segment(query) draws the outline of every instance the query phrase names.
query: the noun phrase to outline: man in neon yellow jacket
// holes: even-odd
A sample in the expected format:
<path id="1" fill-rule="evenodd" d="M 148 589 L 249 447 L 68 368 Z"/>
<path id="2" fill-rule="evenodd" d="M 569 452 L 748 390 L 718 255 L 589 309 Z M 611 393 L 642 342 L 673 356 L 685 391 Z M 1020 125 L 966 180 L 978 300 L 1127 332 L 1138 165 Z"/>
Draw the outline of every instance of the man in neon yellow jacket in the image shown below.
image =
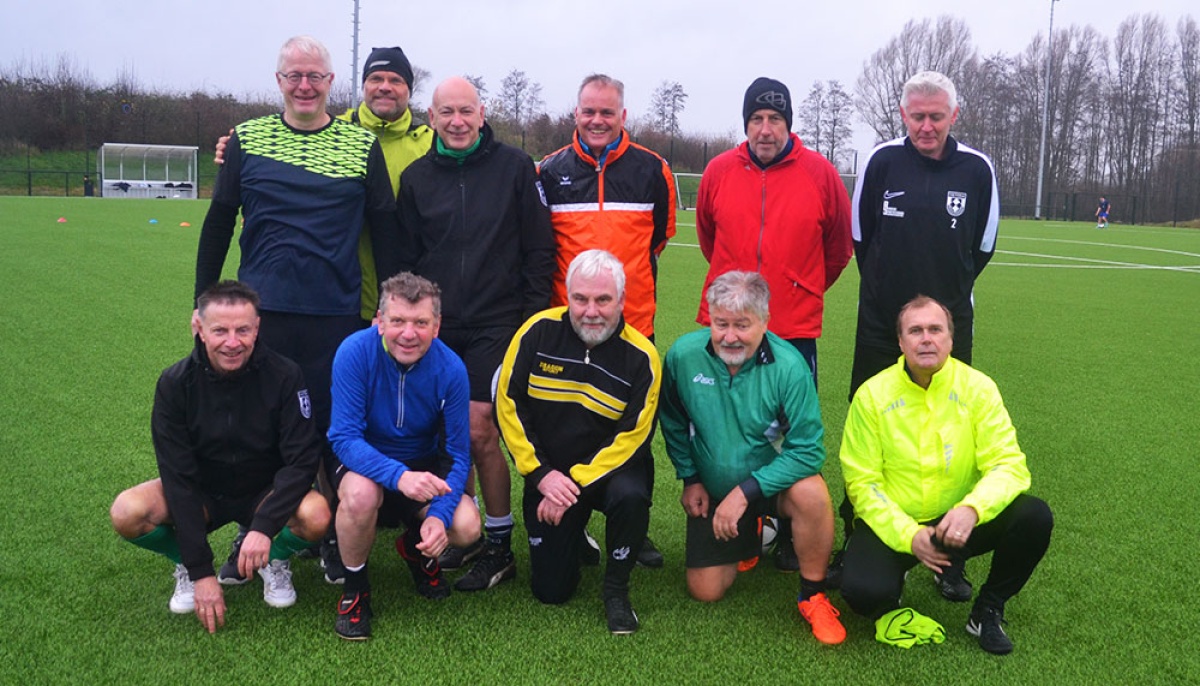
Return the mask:
<path id="1" fill-rule="evenodd" d="M 433 130 L 427 125 L 414 122 L 409 103 L 414 83 L 413 70 L 401 47 L 373 48 L 365 63 L 363 71 L 363 101 L 355 108 L 349 109 L 337 118 L 355 123 L 376 135 L 382 147 L 394 193 L 399 194 L 400 175 L 411 163 L 428 152 L 433 140 Z M 362 290 L 362 318 L 368 322 L 372 320 L 378 304 L 378 283 L 393 275 L 375 275 L 372 245 L 368 230 L 365 226 L 360 236 L 359 253 L 363 271 Z"/>
<path id="2" fill-rule="evenodd" d="M 1022 589 L 1047 550 L 1054 519 L 1046 502 L 1026 494 L 1032 481 L 1013 426 L 994 381 L 987 376 L 950 356 L 954 323 L 945 305 L 921 295 L 904 306 L 898 320 L 898 336 L 903 358 L 862 385 L 853 398 L 846 422 L 840 454 L 847 491 L 858 522 L 847 544 L 841 589 L 844 600 L 857 613 L 876 618 L 898 607 L 907 571 L 919 562 L 939 576 L 952 562 L 994 551 L 991 570 L 975 602 L 966 628 L 986 651 L 1002 655 L 1012 651 L 1012 643 L 1001 626 L 1005 603 Z"/>

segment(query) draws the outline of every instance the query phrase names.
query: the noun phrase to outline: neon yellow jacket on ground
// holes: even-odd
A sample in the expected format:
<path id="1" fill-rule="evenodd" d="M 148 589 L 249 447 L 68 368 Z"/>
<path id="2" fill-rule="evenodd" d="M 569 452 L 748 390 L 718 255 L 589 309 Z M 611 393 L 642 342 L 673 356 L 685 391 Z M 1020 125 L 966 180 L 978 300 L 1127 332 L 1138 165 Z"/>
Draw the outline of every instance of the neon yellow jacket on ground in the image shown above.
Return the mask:
<path id="1" fill-rule="evenodd" d="M 856 393 L 848 413 L 840 453 L 846 488 L 857 518 L 862 519 L 886 545 L 899 552 L 912 553 L 912 537 L 926 523 L 961 505 L 971 506 L 979 515 L 979 525 L 990 521 L 1031 485 L 1031 478 L 1013 426 L 995 383 L 988 376 L 951 357 L 933 378 L 927 391 L 910 379 L 901 360 L 863 384 Z"/>
<path id="2" fill-rule="evenodd" d="M 355 123 L 376 135 L 382 147 L 394 193 L 398 195 L 400 183 L 400 175 L 412 162 L 425 154 L 430 149 L 433 139 L 433 130 L 425 124 L 413 125 L 412 110 L 407 110 L 398 120 L 391 122 L 380 119 L 362 102 L 357 108 L 349 109 L 337 118 Z M 372 245 L 367 227 L 363 227 L 360 237 L 358 250 L 362 271 L 362 318 L 367 321 L 372 318 L 378 306 L 378 280 L 375 270 Z"/>

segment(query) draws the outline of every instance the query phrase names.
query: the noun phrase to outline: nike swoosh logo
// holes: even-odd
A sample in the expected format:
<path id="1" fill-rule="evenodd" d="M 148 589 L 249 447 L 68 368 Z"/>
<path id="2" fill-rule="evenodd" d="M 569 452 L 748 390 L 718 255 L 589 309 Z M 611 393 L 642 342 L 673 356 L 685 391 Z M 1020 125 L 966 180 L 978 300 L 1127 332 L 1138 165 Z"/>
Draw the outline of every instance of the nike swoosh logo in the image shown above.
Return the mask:
<path id="1" fill-rule="evenodd" d="M 901 191 L 895 192 L 885 191 L 883 195 L 883 199 L 888 200 L 904 195 L 906 191 Z"/>

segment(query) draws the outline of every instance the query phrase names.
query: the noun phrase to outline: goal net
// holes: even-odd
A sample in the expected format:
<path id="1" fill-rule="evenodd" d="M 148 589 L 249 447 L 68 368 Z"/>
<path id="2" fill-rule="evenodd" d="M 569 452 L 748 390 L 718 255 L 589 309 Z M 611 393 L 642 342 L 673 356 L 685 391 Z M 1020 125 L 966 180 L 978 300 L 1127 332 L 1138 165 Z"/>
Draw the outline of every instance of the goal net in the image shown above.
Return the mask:
<path id="1" fill-rule="evenodd" d="M 97 155 L 97 168 L 101 196 L 112 198 L 165 198 L 194 199 L 198 197 L 197 178 L 198 147 L 194 146 L 181 146 L 111 143 L 103 143 Z"/>

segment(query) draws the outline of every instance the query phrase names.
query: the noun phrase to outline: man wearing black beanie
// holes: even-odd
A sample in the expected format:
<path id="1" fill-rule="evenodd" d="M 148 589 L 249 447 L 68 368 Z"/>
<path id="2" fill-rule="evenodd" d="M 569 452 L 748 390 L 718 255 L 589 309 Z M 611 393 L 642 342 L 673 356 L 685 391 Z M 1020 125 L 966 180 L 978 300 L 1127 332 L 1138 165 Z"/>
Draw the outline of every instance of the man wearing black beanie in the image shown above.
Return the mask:
<path id="1" fill-rule="evenodd" d="M 748 140 L 711 160 L 700 182 L 696 214 L 697 233 L 702 252 L 710 264 L 702 295 L 718 275 L 734 270 L 758 272 L 767 280 L 771 294 L 768 330 L 792 343 L 806 357 L 815 385 L 817 381 L 816 340 L 821 334 L 824 293 L 837 279 L 852 255 L 850 199 L 835 167 L 820 154 L 805 147 L 798 136 L 792 133 L 793 105 L 789 89 L 778 80 L 760 76 L 748 88 L 743 99 L 742 118 Z M 823 583 L 824 570 L 802 568 L 793 548 L 790 525 L 784 521 L 775 548 L 775 565 L 785 571 L 799 571 L 810 590 Z M 707 302 L 701 297 L 697 321 L 706 327 L 710 323 Z"/>
<path id="2" fill-rule="evenodd" d="M 765 77 L 759 77 L 751 85 L 745 93 L 743 108 L 743 118 L 744 128 L 748 127 L 752 115 L 762 109 L 772 110 L 780 114 L 784 119 L 787 131 L 791 130 L 793 122 L 793 114 L 790 93 L 787 87 L 779 81 Z"/>
<path id="3" fill-rule="evenodd" d="M 413 85 L 413 72 L 410 62 L 401 48 L 396 47 L 388 48 L 373 48 L 365 63 L 362 76 L 364 84 L 372 73 L 381 71 L 395 73 L 403 79 L 406 86 L 411 92 Z"/>

